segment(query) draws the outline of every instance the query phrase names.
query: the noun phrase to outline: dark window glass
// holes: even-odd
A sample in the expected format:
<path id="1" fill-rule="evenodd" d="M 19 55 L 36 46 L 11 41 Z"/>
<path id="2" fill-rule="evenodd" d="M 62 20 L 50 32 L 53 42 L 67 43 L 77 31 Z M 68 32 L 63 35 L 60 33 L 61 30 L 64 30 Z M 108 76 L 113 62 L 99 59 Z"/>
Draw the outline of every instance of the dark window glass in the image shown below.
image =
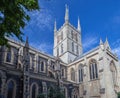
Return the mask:
<path id="1" fill-rule="evenodd" d="M 92 68 L 93 80 L 95 77 L 95 72 L 94 65 L 92 63 Z"/>
<path id="2" fill-rule="evenodd" d="M 34 84 L 32 87 L 32 98 L 36 98 L 36 86 Z"/>
<path id="3" fill-rule="evenodd" d="M 83 69 L 81 67 L 79 70 L 79 82 L 82 82 L 83 80 Z"/>
<path id="4" fill-rule="evenodd" d="M 90 72 L 90 79 L 92 79 L 92 72 L 91 68 L 92 68 L 90 64 L 89 68 Z"/>
<path id="5" fill-rule="evenodd" d="M 8 91 L 7 98 L 13 98 L 14 89 L 14 85 L 13 81 L 10 81 L 8 84 Z"/>
<path id="6" fill-rule="evenodd" d="M 41 62 L 41 71 L 44 71 L 44 62 Z"/>
<path id="7" fill-rule="evenodd" d="M 64 69 L 62 69 L 62 76 L 64 76 Z"/>
<path id="8" fill-rule="evenodd" d="M 53 68 L 54 70 L 54 66 L 53 64 Z"/>
<path id="9" fill-rule="evenodd" d="M 9 49 L 7 52 L 6 58 L 6 62 L 11 62 L 11 51 Z"/>
<path id="10" fill-rule="evenodd" d="M 96 76 L 97 79 L 98 77 L 97 66 L 97 64 L 95 64 Z"/>

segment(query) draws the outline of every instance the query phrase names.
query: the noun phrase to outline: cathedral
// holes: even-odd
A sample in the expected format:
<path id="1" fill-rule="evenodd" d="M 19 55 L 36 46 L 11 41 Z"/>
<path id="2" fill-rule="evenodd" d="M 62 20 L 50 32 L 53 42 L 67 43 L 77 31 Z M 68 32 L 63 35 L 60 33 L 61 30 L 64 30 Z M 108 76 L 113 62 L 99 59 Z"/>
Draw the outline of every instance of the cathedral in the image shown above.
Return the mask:
<path id="1" fill-rule="evenodd" d="M 57 29 L 57 24 L 55 20 L 54 27 L 54 39 L 53 56 L 42 52 L 30 46 L 29 43 L 28 38 L 26 38 L 26 42 L 24 43 L 19 42 L 9 38 L 7 38 L 9 43 L 10 47 L 2 46 L 0 46 L 0 98 L 37 98 L 38 95 L 42 93 L 44 94 L 46 98 L 48 98 L 47 96 L 50 91 L 51 86 L 53 88 L 57 86 L 59 86 L 62 93 L 63 91 L 65 98 L 117 98 L 118 91 L 119 93 L 120 91 L 120 62 L 118 58 L 115 54 L 113 54 L 109 44 L 108 39 L 104 42 L 100 39 L 98 46 L 89 51 L 85 53 L 83 53 L 83 49 L 81 40 L 82 36 L 81 35 L 81 30 L 80 21 L 78 18 L 78 24 L 77 28 L 72 25 L 69 21 L 69 10 L 67 6 L 66 5 L 65 14 L 65 21 L 61 28 Z"/>

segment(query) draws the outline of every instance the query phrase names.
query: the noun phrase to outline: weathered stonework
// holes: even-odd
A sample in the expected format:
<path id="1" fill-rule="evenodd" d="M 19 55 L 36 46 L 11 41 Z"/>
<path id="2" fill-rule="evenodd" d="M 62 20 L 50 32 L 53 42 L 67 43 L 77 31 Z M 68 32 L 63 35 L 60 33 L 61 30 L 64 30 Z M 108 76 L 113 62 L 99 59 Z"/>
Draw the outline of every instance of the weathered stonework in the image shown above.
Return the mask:
<path id="1" fill-rule="evenodd" d="M 106 40 L 104 44 L 100 39 L 100 44 L 95 48 L 85 53 L 82 52 L 81 32 L 80 21 L 78 18 L 78 27 L 76 28 L 72 26 L 69 22 L 69 10 L 66 6 L 65 22 L 62 27 L 58 30 L 57 31 L 56 23 L 55 21 L 54 32 L 54 47 L 53 52 L 54 56 L 49 55 L 41 52 L 36 49 L 29 46 L 28 40 L 27 39 L 26 44 L 21 43 L 8 38 L 10 46 L 11 46 L 9 50 L 6 46 L 0 46 L 0 98 L 37 98 L 37 95 L 43 93 L 47 96 L 51 87 L 53 88 L 59 85 L 66 98 L 117 98 L 117 93 L 120 92 L 120 62 L 118 58 L 111 51 L 110 45 L 109 44 L 107 40 Z"/>

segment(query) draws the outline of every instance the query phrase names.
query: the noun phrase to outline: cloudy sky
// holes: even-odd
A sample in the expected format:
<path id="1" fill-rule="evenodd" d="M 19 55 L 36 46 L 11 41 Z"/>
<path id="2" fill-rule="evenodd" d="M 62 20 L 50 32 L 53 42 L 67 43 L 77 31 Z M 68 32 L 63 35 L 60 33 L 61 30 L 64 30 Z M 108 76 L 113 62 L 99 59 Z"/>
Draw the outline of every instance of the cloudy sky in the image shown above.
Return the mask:
<path id="1" fill-rule="evenodd" d="M 107 36 L 110 45 L 114 53 L 115 51 L 119 56 L 120 58 L 120 0 L 39 0 L 40 10 L 41 11 L 34 11 L 29 13 L 29 14 L 31 17 L 31 19 L 27 25 L 24 30 L 25 36 L 27 35 L 29 38 L 30 45 L 31 45 L 36 48 L 37 48 L 42 51 L 47 53 L 52 54 L 53 44 L 53 29 L 54 21 L 56 18 L 57 24 L 57 29 L 59 29 L 62 25 L 64 22 L 65 9 L 65 5 L 66 3 L 69 7 L 69 9 L 70 23 L 76 27 L 77 27 L 77 22 L 78 17 L 79 15 L 81 24 L 82 32 L 82 40 L 83 48 L 84 52 L 85 52 L 99 45 L 99 43 L 100 37 L 103 41 L 104 42 Z"/>

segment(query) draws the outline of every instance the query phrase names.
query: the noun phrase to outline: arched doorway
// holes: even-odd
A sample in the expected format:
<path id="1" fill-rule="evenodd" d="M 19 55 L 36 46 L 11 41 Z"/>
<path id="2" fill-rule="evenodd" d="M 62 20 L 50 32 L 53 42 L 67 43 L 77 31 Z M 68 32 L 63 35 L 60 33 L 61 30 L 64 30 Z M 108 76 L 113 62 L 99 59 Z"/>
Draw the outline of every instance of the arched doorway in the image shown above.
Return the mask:
<path id="1" fill-rule="evenodd" d="M 36 83 L 32 83 L 30 91 L 31 91 L 30 96 L 30 98 L 37 98 L 38 94 L 38 85 Z"/>
<path id="2" fill-rule="evenodd" d="M 14 81 L 13 80 L 9 80 L 7 83 L 7 98 L 15 98 L 16 94 L 16 86 Z"/>

